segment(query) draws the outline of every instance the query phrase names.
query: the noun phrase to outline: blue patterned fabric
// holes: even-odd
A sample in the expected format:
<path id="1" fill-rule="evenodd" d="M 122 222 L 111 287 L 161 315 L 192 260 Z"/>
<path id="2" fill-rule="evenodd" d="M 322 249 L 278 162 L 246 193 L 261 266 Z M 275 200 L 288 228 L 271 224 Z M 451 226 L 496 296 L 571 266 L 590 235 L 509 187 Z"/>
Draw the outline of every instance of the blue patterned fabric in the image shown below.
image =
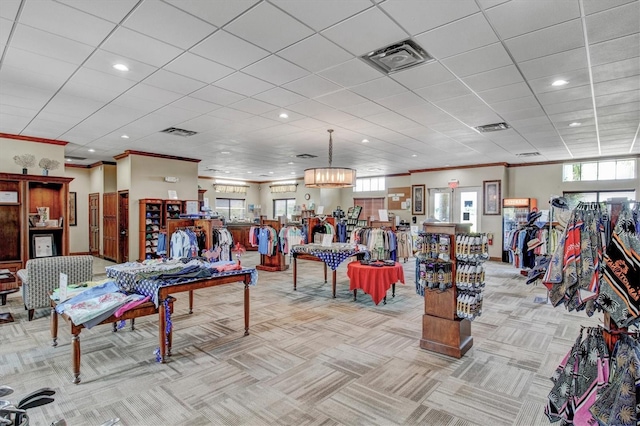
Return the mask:
<path id="1" fill-rule="evenodd" d="M 350 257 L 364 253 L 366 259 L 370 257 L 369 253 L 366 247 L 359 245 L 356 250 L 356 246 L 352 244 L 347 244 L 335 243 L 330 246 L 324 246 L 317 244 L 298 245 L 291 248 L 292 255 L 301 254 L 299 253 L 309 254 L 317 257 L 329 266 L 332 270 L 336 270 L 343 261 Z"/>

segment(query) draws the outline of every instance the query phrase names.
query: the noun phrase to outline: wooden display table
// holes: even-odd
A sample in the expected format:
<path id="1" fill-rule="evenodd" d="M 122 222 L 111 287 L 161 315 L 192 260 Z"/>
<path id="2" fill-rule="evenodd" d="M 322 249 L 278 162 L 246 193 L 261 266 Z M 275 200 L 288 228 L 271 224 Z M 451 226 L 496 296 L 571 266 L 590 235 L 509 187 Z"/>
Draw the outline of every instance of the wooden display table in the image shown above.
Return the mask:
<path id="1" fill-rule="evenodd" d="M 371 296 L 374 303 L 378 305 L 381 300 L 386 304 L 386 293 L 391 286 L 392 290 L 392 297 L 395 297 L 395 283 L 400 282 L 404 285 L 404 273 L 402 265 L 396 261 L 394 266 L 377 266 L 363 265 L 359 262 L 350 262 L 347 267 L 347 274 L 350 279 L 350 289 L 354 294 L 354 301 L 356 300 L 357 290 L 360 289 Z"/>
<path id="2" fill-rule="evenodd" d="M 0 299 L 2 305 L 6 305 L 6 298 L 8 294 L 14 293 L 19 291 L 19 287 L 16 279 L 12 272 L 2 274 L 8 276 L 4 278 L 0 278 Z M 5 323 L 13 322 L 14 321 L 11 313 L 0 313 L 0 324 Z"/>

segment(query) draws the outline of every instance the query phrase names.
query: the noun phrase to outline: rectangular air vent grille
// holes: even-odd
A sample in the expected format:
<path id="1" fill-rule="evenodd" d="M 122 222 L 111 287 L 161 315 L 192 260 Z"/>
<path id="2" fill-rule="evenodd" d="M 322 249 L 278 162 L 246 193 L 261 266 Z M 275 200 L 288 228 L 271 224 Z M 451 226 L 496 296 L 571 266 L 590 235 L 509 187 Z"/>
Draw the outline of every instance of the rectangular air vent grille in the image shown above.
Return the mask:
<path id="1" fill-rule="evenodd" d="M 296 155 L 297 158 L 306 159 L 314 158 L 318 157 L 316 155 L 308 154 L 300 154 Z"/>
<path id="2" fill-rule="evenodd" d="M 192 136 L 198 133 L 198 132 L 172 127 L 160 131 L 162 132 L 160 133 L 165 133 L 183 137 L 187 137 Z"/>
<path id="3" fill-rule="evenodd" d="M 497 123 L 479 126 L 475 127 L 479 132 L 491 132 L 505 130 L 509 129 L 510 127 L 507 123 L 503 122 L 499 123 Z"/>
<path id="4" fill-rule="evenodd" d="M 521 157 L 533 157 L 542 155 L 539 153 L 541 152 L 525 152 L 527 153 L 522 153 L 516 154 L 516 156 Z"/>
<path id="5" fill-rule="evenodd" d="M 86 157 L 73 156 L 67 155 L 66 154 L 65 159 L 76 160 L 86 160 Z"/>
<path id="6" fill-rule="evenodd" d="M 396 72 L 427 62 L 434 60 L 424 49 L 411 39 L 407 39 L 379 49 L 373 52 L 361 56 L 362 59 L 377 69 L 387 74 Z"/>

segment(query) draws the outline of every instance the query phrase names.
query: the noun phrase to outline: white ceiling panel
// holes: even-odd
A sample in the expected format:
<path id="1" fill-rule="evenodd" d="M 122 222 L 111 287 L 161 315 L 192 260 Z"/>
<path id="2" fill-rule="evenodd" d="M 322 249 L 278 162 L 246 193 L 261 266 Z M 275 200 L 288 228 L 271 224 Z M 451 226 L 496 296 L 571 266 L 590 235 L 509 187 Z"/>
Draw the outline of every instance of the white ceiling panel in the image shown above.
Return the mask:
<path id="1" fill-rule="evenodd" d="M 278 109 L 276 106 L 254 99 L 247 98 L 231 105 L 231 108 L 237 109 L 251 114 L 258 115 L 262 115 L 268 112 L 273 110 Z"/>
<path id="2" fill-rule="evenodd" d="M 270 89 L 274 87 L 274 85 L 240 72 L 236 72 L 220 80 L 216 81 L 215 86 L 247 96 L 252 96 Z"/>
<path id="3" fill-rule="evenodd" d="M 568 88 L 586 85 L 590 84 L 589 72 L 587 68 L 560 73 L 550 76 L 537 79 L 532 79 L 528 80 L 530 86 L 535 93 L 540 93 L 551 92 L 568 89 Z M 558 80 L 565 80 L 568 84 L 561 86 L 553 86 L 552 83 Z"/>
<path id="4" fill-rule="evenodd" d="M 432 0 L 428 2 L 421 0 L 388 0 L 380 6 L 388 13 L 404 28 L 413 35 L 444 25 L 480 11 L 478 7 L 473 0 L 458 0 L 454 2 L 446 0 Z"/>
<path id="5" fill-rule="evenodd" d="M 463 80 L 473 91 L 482 91 L 525 81 L 515 66 L 511 65 L 505 67 L 499 68 L 465 77 Z"/>
<path id="6" fill-rule="evenodd" d="M 598 0 L 583 0 L 584 9 L 586 15 L 590 15 L 601 11 L 631 2 L 637 2 L 637 0 L 609 0 L 605 2 Z"/>
<path id="7" fill-rule="evenodd" d="M 130 124 L 127 128 L 134 128 L 139 132 L 145 129 L 149 130 L 151 125 L 153 131 L 177 125 L 178 123 L 186 121 L 202 115 L 201 112 L 186 109 L 170 105 L 167 105 L 135 123 Z"/>
<path id="8" fill-rule="evenodd" d="M 316 34 L 278 52 L 278 55 L 312 72 L 316 72 L 328 68 L 332 67 L 353 58 L 353 55 L 332 42 L 321 36 Z"/>
<path id="9" fill-rule="evenodd" d="M 232 68 L 238 70 L 259 60 L 269 55 L 267 51 L 223 30 L 219 30 L 191 49 L 191 52 Z"/>
<path id="10" fill-rule="evenodd" d="M 588 16 L 586 20 L 587 35 L 590 44 L 593 44 L 637 33 L 640 31 L 640 2 L 636 1 L 622 6 Z"/>
<path id="11" fill-rule="evenodd" d="M 93 52 L 94 47 L 60 36 L 23 25 L 16 25 L 15 31 L 13 35 L 12 44 L 13 47 L 24 50 L 47 57 L 79 65 Z M 0 31 L 10 30 L 12 25 L 9 25 Z M 2 21 L 0 26 L 5 26 L 7 21 Z"/>
<path id="12" fill-rule="evenodd" d="M 231 33 L 255 44 L 271 52 L 275 52 L 293 44 L 303 38 L 312 35 L 313 31 L 275 7 L 267 3 L 262 2 L 226 26 L 225 29 Z M 279 24 L 274 25 L 275 21 Z"/>
<path id="13" fill-rule="evenodd" d="M 619 78 L 632 76 L 640 74 L 640 58 L 632 58 L 622 61 L 620 61 L 593 67 L 592 70 L 594 83 L 612 80 Z"/>
<path id="14" fill-rule="evenodd" d="M 99 101 L 71 95 L 63 93 L 58 93 L 47 105 L 44 110 L 44 112 L 59 114 L 63 114 L 68 117 L 75 117 L 77 121 L 85 118 L 101 108 L 104 104 Z"/>
<path id="15" fill-rule="evenodd" d="M 77 10 L 62 4 L 47 0 L 35 1 L 31 0 L 25 2 L 20 18 L 20 22 L 26 25 L 93 46 L 98 46 L 115 27 L 113 23 L 107 21 Z"/>
<path id="16" fill-rule="evenodd" d="M 350 0 L 346 2 L 342 0 L 306 0 L 303 2 L 296 0 L 274 0 L 271 2 L 315 30 L 320 31 L 372 6 L 372 3 L 368 0 Z"/>
<path id="17" fill-rule="evenodd" d="M 220 118 L 231 121 L 238 121 L 250 118 L 253 114 L 236 109 L 231 108 L 227 107 L 222 107 L 224 108 L 217 109 L 207 114 L 215 117 Z"/>
<path id="18" fill-rule="evenodd" d="M 186 52 L 166 66 L 165 69 L 187 77 L 192 78 L 207 83 L 211 83 L 223 78 L 233 73 L 233 69 L 193 54 L 189 52 Z"/>
<path id="19" fill-rule="evenodd" d="M 588 65 L 586 54 L 586 49 L 582 47 L 534 59 L 527 61 L 519 62 L 520 68 L 526 79 L 534 79 L 558 75 L 563 73 L 581 69 L 586 69 Z"/>
<path id="20" fill-rule="evenodd" d="M 338 44 L 354 55 L 359 56 L 384 47 L 407 38 L 407 34 L 391 19 L 377 8 L 372 8 L 346 20 L 326 30 L 322 31 L 322 35 Z"/>
<path id="21" fill-rule="evenodd" d="M 496 112 L 501 113 L 510 111 L 514 111 L 524 109 L 534 108 L 539 105 L 538 101 L 532 96 L 526 96 L 524 97 L 508 100 L 492 103 L 490 105 Z"/>
<path id="22" fill-rule="evenodd" d="M 549 92 L 538 94 L 538 98 L 543 105 L 553 104 L 558 103 L 565 101 L 577 100 L 579 99 L 590 98 L 591 94 L 591 90 L 590 86 L 578 86 L 580 87 L 567 88 L 559 91 Z"/>
<path id="23" fill-rule="evenodd" d="M 53 94 L 69 77 L 61 72 L 59 75 L 49 75 L 41 74 L 42 70 L 37 70 L 40 72 L 28 71 L 23 68 L 11 66 L 4 64 L 0 70 L 0 79 L 2 80 L 2 84 L 14 84 L 46 90 Z"/>
<path id="24" fill-rule="evenodd" d="M 502 4 L 487 11 L 486 13 L 490 21 L 502 39 L 507 39 L 540 29 L 554 25 L 580 17 L 579 3 L 576 1 L 561 1 L 555 2 L 514 0 Z"/>
<path id="25" fill-rule="evenodd" d="M 259 0 L 216 0 L 215 3 L 201 0 L 165 0 L 179 8 L 212 24 L 219 27 L 223 26 L 259 2 Z"/>
<path id="26" fill-rule="evenodd" d="M 316 75 L 310 75 L 308 76 L 282 86 L 285 88 L 308 98 L 312 98 L 343 89 L 341 87 L 323 78 Z"/>
<path id="27" fill-rule="evenodd" d="M 4 0 L 0 9 L 0 17 L 13 21 L 15 19 L 21 3 L 21 0 Z"/>
<path id="28" fill-rule="evenodd" d="M 600 96 L 596 97 L 596 106 L 601 107 L 623 103 L 627 103 L 631 102 L 640 103 L 640 91 L 629 91 L 631 92 L 618 93 L 610 95 Z"/>
<path id="29" fill-rule="evenodd" d="M 635 34 L 604 42 L 590 45 L 591 62 L 593 66 L 624 60 L 631 58 L 637 58 L 640 54 L 640 34 Z"/>
<path id="30" fill-rule="evenodd" d="M 161 67 L 182 53 L 182 49 L 167 44 L 123 27 L 119 27 L 100 48 L 157 67 Z"/>
<path id="31" fill-rule="evenodd" d="M 351 87 L 350 90 L 368 99 L 375 100 L 394 95 L 402 93 L 407 91 L 407 89 L 395 81 L 387 77 L 382 77 L 357 86 Z"/>
<path id="32" fill-rule="evenodd" d="M 10 47 L 5 50 L 5 56 L 2 65 L 23 69 L 30 72 L 34 75 L 43 74 L 61 84 L 69 78 L 77 68 L 74 64 L 50 58 L 15 48 Z"/>
<path id="33" fill-rule="evenodd" d="M 174 101 L 184 96 L 178 93 L 162 89 L 149 85 L 141 83 L 134 86 L 125 93 L 128 95 L 161 103 L 165 105 Z"/>
<path id="34" fill-rule="evenodd" d="M 355 58 L 339 65 L 320 72 L 318 74 L 336 83 L 345 87 L 349 87 L 358 85 L 379 78 L 381 73 L 359 59 Z"/>
<path id="35" fill-rule="evenodd" d="M 309 74 L 309 72 L 298 66 L 275 55 L 272 55 L 255 63 L 245 68 L 243 72 L 278 86 L 300 78 Z"/>
<path id="36" fill-rule="evenodd" d="M 362 103 L 366 102 L 368 100 L 348 90 L 341 90 L 336 92 L 335 92 L 322 96 L 316 98 L 316 102 L 317 101 L 335 108 L 341 109 Z"/>
<path id="37" fill-rule="evenodd" d="M 523 82 L 507 85 L 484 91 L 481 91 L 477 93 L 485 102 L 490 103 L 498 102 L 506 100 L 518 98 L 531 95 L 532 93 L 527 84 Z"/>
<path id="38" fill-rule="evenodd" d="M 376 103 L 372 102 L 366 102 L 346 107 L 341 108 L 341 110 L 354 116 L 361 118 L 365 118 L 369 116 L 379 114 L 387 111 L 387 109 Z"/>
<path id="39" fill-rule="evenodd" d="M 384 98 L 377 100 L 377 103 L 391 110 L 396 111 L 404 108 L 408 108 L 416 106 L 424 105 L 426 104 L 425 100 L 416 94 L 408 91 L 403 93 Z"/>
<path id="40" fill-rule="evenodd" d="M 438 62 L 432 62 L 418 66 L 392 74 L 390 77 L 409 89 L 416 89 L 450 81 L 456 78 L 453 74 L 446 69 L 443 65 Z"/>
<path id="41" fill-rule="evenodd" d="M 566 22 L 506 40 L 505 43 L 511 53 L 516 61 L 524 61 L 541 57 L 581 47 L 585 45 L 582 29 L 582 24 L 580 19 L 575 19 L 570 21 Z"/>
<path id="42" fill-rule="evenodd" d="M 594 90 L 595 96 L 600 96 L 612 94 L 638 90 L 640 87 L 640 77 L 636 75 L 630 77 L 620 78 L 615 80 L 611 80 L 594 84 Z"/>
<path id="43" fill-rule="evenodd" d="M 187 96 L 171 103 L 170 105 L 177 108 L 181 108 L 205 114 L 215 110 L 221 108 L 221 106 L 217 104 L 188 96 Z"/>
<path id="44" fill-rule="evenodd" d="M 445 59 L 442 62 L 449 70 L 459 77 L 464 77 L 502 67 L 512 65 L 512 61 L 501 43 L 495 43 L 495 44 L 481 48 Z"/>
<path id="45" fill-rule="evenodd" d="M 99 88 L 103 90 L 107 93 L 111 93 L 114 97 L 134 86 L 136 82 L 120 77 L 83 67 L 78 70 L 73 76 L 68 84 L 77 84 Z"/>
<path id="46" fill-rule="evenodd" d="M 98 0 L 57 0 L 58 2 L 63 3 L 69 6 L 95 16 L 118 24 L 131 10 L 138 2 L 138 0 L 121 0 L 105 2 Z"/>
<path id="47" fill-rule="evenodd" d="M 4 50 L 4 46 L 8 43 L 8 40 L 12 30 L 13 22 L 4 18 L 0 18 L 0 46 L 2 46 L 2 50 Z M 38 49 L 38 45 L 34 47 L 30 46 L 30 49 Z"/>
<path id="48" fill-rule="evenodd" d="M 158 70 L 158 68 L 103 50 L 97 49 L 94 53 L 83 65 L 83 67 L 110 74 L 119 77 L 139 82 L 143 80 L 154 72 Z M 116 64 L 125 64 L 130 70 L 125 72 L 117 70 L 112 66 Z"/>
<path id="49" fill-rule="evenodd" d="M 214 86 L 209 85 L 198 90 L 190 94 L 190 96 L 199 99 L 218 104 L 219 105 L 229 105 L 239 101 L 245 98 L 245 96 L 230 91 L 225 89 Z"/>
<path id="50" fill-rule="evenodd" d="M 478 13 L 424 33 L 415 37 L 416 41 L 432 56 L 438 59 L 442 59 L 448 57 L 497 42 L 498 38 L 482 13 Z"/>
<path id="51" fill-rule="evenodd" d="M 288 90 L 279 87 L 274 88 L 261 93 L 254 96 L 254 98 L 280 107 L 285 107 L 292 104 L 300 102 L 306 99 L 302 96 Z"/>
<path id="52" fill-rule="evenodd" d="M 206 84 L 200 81 L 196 80 L 168 71 L 164 69 L 160 69 L 144 80 L 144 83 L 149 85 L 185 95 L 195 91 L 205 86 Z"/>
<path id="53" fill-rule="evenodd" d="M 159 2 L 147 2 L 142 3 L 124 22 L 123 26 L 147 35 L 164 42 L 184 49 L 188 49 L 198 42 L 202 40 L 216 30 L 216 27 L 176 8 L 165 3 Z"/>

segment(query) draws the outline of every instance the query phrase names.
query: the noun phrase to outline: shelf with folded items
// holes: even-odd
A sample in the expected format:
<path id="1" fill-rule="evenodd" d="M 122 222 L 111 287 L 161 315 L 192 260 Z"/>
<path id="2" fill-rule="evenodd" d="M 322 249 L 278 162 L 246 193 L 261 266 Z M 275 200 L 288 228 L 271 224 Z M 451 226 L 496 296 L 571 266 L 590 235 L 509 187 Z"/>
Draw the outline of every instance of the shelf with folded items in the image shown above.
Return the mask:
<path id="1" fill-rule="evenodd" d="M 159 258 L 157 251 L 159 235 L 163 227 L 163 200 L 159 199 L 139 199 L 139 205 L 140 219 L 139 226 L 139 260 Z"/>

